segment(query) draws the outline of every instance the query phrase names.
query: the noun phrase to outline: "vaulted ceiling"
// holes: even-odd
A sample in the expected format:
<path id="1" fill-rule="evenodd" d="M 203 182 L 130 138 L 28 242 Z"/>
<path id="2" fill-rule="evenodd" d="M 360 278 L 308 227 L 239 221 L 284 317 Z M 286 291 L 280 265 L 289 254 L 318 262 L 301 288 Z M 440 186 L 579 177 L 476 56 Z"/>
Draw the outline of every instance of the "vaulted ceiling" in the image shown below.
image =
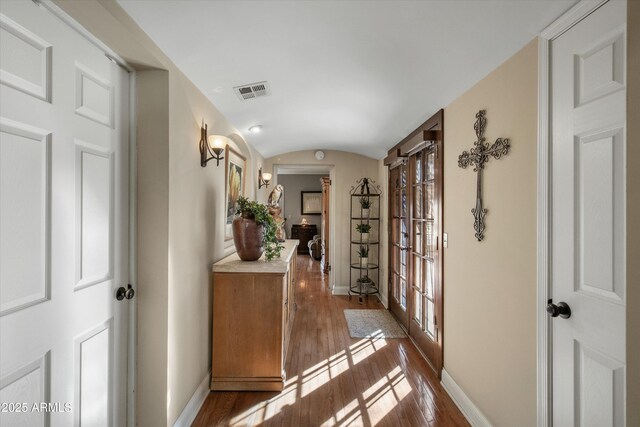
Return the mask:
<path id="1" fill-rule="evenodd" d="M 384 1 L 268 1 L 117 0 L 126 11 L 263 156 L 269 157 L 286 152 L 308 149 L 336 149 L 378 158 L 440 108 L 444 107 L 516 52 L 576 1 L 572 0 L 552 0 Z M 271 95 L 242 101 L 233 91 L 233 87 L 268 80 Z M 257 135 L 248 132 L 249 126 L 263 125 L 263 131 Z"/>

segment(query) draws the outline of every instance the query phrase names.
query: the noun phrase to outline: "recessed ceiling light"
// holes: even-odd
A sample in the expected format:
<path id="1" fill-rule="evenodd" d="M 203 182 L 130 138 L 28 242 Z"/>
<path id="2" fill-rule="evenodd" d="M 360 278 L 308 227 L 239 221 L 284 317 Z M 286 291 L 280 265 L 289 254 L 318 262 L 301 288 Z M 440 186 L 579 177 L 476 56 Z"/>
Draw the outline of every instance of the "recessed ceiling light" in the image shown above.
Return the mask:
<path id="1" fill-rule="evenodd" d="M 248 130 L 252 133 L 256 134 L 261 132 L 262 130 L 262 125 L 253 125 L 255 126 L 251 126 Z"/>

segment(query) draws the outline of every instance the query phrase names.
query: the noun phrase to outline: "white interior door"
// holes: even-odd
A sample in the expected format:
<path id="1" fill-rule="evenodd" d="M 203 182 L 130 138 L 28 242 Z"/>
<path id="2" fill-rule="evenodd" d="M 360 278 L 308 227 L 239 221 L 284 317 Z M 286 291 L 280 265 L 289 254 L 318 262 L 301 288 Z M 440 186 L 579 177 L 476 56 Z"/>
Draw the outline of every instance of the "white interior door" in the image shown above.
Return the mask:
<path id="1" fill-rule="evenodd" d="M 128 284 L 128 177 L 129 163 L 128 140 L 128 73 L 106 58 L 105 54 L 47 10 L 30 1 L 0 1 L 0 394 L 4 411 L 0 412 L 0 426 L 126 426 L 127 333 L 129 302 L 115 299 L 116 288 Z M 40 403 L 51 403 L 46 409 Z"/>
<path id="2" fill-rule="evenodd" d="M 625 45 L 626 1 L 609 1 L 558 38 L 551 44 L 552 130 L 552 303 L 566 302 L 572 313 L 568 320 L 558 316 L 552 321 L 553 421 L 554 426 L 589 426 L 600 427 L 624 425 L 625 383 L 625 200 L 626 78 Z"/>

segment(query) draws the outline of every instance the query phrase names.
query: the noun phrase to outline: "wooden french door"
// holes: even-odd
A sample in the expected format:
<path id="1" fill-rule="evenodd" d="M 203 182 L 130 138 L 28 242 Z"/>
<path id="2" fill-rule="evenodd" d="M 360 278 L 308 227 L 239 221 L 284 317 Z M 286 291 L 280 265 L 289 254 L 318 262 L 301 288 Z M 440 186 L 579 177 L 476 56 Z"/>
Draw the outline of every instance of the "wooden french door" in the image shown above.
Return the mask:
<path id="1" fill-rule="evenodd" d="M 389 210 L 390 226 L 390 240 L 389 263 L 390 267 L 389 282 L 389 309 L 406 329 L 409 330 L 409 315 L 408 306 L 409 300 L 408 285 L 409 249 L 408 216 L 407 169 L 406 163 L 402 163 L 390 170 L 389 182 L 390 196 Z"/>
<path id="2" fill-rule="evenodd" d="M 440 110 L 418 128 L 390 150 L 384 164 L 389 166 L 389 264 L 388 291 L 389 309 L 406 329 L 416 345 L 426 357 L 438 376 L 441 375 L 443 355 L 443 277 L 442 273 L 443 263 L 441 238 L 443 231 L 443 110 Z"/>
<path id="3" fill-rule="evenodd" d="M 438 156 L 438 144 L 434 142 L 409 156 L 409 186 L 410 210 L 409 231 L 410 237 L 409 312 L 410 316 L 409 333 L 418 347 L 422 351 L 439 375 L 442 367 L 442 336 L 440 324 L 442 317 L 442 271 L 440 238 L 442 218 L 441 212 L 442 200 L 442 161 Z"/>

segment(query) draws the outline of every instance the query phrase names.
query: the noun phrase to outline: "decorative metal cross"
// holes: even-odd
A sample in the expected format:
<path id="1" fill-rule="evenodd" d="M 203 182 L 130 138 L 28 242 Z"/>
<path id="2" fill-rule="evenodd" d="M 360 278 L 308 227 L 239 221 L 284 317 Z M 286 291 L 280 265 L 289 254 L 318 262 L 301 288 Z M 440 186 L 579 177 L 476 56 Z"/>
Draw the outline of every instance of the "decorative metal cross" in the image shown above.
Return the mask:
<path id="1" fill-rule="evenodd" d="M 474 143 L 474 148 L 468 151 L 465 150 L 459 157 L 458 162 L 459 167 L 465 169 L 470 165 L 474 166 L 474 170 L 477 174 L 477 193 L 476 206 L 471 211 L 474 216 L 474 224 L 475 236 L 479 242 L 484 239 L 485 224 L 484 220 L 488 210 L 483 208 L 482 201 L 482 172 L 484 168 L 484 164 L 489 160 L 489 156 L 499 159 L 504 155 L 508 154 L 510 146 L 510 139 L 502 138 L 498 138 L 491 147 L 485 140 L 484 134 L 487 121 L 485 115 L 487 110 L 480 110 L 476 115 L 476 119 L 474 127 L 478 139 Z"/>

